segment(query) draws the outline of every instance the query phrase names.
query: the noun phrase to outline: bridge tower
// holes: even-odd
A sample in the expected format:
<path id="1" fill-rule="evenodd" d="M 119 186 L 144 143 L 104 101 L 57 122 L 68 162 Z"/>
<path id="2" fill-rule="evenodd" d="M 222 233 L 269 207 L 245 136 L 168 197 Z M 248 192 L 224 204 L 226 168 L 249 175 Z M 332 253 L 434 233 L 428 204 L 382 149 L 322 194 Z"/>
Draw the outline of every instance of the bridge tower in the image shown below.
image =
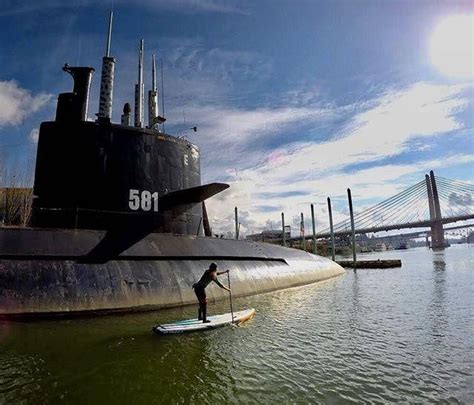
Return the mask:
<path id="1" fill-rule="evenodd" d="M 430 171 L 430 176 L 426 175 L 425 178 L 427 187 L 429 208 L 430 215 L 431 231 L 431 247 L 434 249 L 444 248 L 450 245 L 445 241 L 444 234 L 438 191 L 434 173 L 433 171 Z"/>

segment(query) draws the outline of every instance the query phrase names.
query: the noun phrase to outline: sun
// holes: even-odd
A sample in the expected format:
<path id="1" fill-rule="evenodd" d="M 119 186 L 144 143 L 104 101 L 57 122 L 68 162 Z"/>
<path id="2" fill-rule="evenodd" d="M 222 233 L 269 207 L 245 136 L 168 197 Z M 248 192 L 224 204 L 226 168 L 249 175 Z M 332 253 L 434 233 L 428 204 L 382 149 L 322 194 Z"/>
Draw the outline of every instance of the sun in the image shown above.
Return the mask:
<path id="1" fill-rule="evenodd" d="M 470 78 L 474 77 L 474 14 L 463 14 L 461 15 L 454 15 L 446 18 L 437 25 L 431 37 L 429 50 L 432 63 L 440 72 L 448 76 L 462 78 Z"/>

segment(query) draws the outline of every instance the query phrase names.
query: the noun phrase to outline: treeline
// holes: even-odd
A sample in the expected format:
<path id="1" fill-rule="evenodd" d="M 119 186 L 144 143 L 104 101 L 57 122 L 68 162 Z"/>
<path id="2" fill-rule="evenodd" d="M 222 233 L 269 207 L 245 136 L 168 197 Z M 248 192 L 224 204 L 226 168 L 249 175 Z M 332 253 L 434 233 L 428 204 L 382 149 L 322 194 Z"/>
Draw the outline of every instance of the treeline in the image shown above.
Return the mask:
<path id="1" fill-rule="evenodd" d="M 33 174 L 33 162 L 29 160 L 27 164 L 22 164 L 15 162 L 9 165 L 5 155 L 0 153 L 0 225 L 5 226 L 27 226 L 31 220 L 33 192 L 32 194 Z"/>

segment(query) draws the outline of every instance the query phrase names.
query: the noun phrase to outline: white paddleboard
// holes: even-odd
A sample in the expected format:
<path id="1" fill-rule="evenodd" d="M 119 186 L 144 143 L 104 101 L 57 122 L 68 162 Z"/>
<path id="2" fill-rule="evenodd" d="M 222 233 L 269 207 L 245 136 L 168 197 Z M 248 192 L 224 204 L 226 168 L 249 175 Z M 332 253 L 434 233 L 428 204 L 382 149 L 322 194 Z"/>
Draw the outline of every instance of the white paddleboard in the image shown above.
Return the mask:
<path id="1" fill-rule="evenodd" d="M 211 322 L 205 323 L 196 319 L 192 319 L 180 321 L 174 323 L 159 325 L 155 325 L 152 331 L 160 335 L 165 334 L 174 334 L 187 332 L 207 330 L 231 324 L 232 322 L 232 317 L 230 312 L 225 314 L 209 316 L 207 319 Z M 238 324 L 246 321 L 252 318 L 256 312 L 254 308 L 236 312 L 234 312 L 233 323 Z"/>

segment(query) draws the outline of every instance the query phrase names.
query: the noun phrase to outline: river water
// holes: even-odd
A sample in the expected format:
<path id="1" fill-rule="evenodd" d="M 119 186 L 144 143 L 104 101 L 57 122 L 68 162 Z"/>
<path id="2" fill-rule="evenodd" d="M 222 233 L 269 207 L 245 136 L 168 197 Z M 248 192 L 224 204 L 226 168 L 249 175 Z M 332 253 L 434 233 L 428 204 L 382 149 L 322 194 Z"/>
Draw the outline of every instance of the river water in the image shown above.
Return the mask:
<path id="1" fill-rule="evenodd" d="M 257 316 L 241 327 L 230 327 L 203 333 L 162 337 L 151 335 L 152 324 L 193 317 L 196 311 L 190 307 L 148 313 L 74 320 L 0 323 L 0 403 L 135 403 L 139 404 L 206 403 L 360 403 L 417 402 L 474 403 L 474 245 L 456 245 L 443 252 L 433 252 L 422 248 L 371 254 L 364 257 L 402 258 L 402 269 L 348 271 L 345 275 L 326 282 L 258 296 L 235 299 L 234 309 L 256 307 Z M 209 305 L 212 313 L 229 312 L 228 301 Z"/>

